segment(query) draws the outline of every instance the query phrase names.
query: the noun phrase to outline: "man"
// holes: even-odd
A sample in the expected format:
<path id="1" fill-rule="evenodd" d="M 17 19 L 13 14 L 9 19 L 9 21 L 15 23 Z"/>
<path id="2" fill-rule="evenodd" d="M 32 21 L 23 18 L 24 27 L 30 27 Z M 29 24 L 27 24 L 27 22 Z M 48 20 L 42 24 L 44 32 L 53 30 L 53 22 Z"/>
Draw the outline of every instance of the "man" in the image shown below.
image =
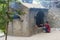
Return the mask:
<path id="1" fill-rule="evenodd" d="M 46 29 L 44 30 L 48 33 L 50 33 L 50 26 L 47 20 L 46 23 L 44 25 Z"/>

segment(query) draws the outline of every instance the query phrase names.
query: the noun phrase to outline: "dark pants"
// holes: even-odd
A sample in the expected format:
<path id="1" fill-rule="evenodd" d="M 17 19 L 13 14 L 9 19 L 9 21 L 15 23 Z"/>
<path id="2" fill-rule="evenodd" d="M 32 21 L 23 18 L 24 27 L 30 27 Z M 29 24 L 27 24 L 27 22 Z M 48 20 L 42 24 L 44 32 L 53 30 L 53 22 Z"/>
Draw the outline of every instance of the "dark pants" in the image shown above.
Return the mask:
<path id="1" fill-rule="evenodd" d="M 48 29 L 46 27 L 45 31 L 48 32 Z"/>
<path id="2" fill-rule="evenodd" d="M 47 28 L 43 28 L 44 31 L 45 29 L 45 32 L 48 32 L 48 29 Z"/>

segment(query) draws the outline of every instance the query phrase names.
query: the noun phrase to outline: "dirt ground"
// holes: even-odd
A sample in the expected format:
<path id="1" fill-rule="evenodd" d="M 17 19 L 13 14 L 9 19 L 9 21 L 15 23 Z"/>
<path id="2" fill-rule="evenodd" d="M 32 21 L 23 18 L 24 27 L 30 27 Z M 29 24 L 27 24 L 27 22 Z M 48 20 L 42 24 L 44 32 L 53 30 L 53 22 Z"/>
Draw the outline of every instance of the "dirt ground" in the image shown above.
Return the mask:
<path id="1" fill-rule="evenodd" d="M 30 37 L 18 37 L 12 36 L 8 36 L 8 40 L 60 40 L 60 30 L 52 29 L 51 33 L 41 33 L 33 35 Z M 4 37 L 0 37 L 0 40 L 4 40 L 5 37 L 3 36 Z"/>

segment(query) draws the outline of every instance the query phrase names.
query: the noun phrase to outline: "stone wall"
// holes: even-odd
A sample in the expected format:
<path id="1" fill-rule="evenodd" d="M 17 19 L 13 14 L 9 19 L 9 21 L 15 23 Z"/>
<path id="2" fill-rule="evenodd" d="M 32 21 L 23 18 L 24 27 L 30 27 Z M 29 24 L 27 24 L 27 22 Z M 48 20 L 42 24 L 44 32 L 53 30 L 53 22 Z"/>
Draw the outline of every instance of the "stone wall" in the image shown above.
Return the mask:
<path id="1" fill-rule="evenodd" d="M 21 6 L 21 10 L 27 14 L 21 15 L 20 16 L 22 21 L 23 19 L 23 22 L 22 22 L 18 19 L 14 19 L 13 22 L 10 22 L 8 28 L 8 35 L 21 36 L 30 36 L 29 23 L 29 9 L 22 5 Z"/>
<path id="2" fill-rule="evenodd" d="M 14 19 L 13 22 L 11 22 L 9 23 L 8 32 L 9 35 L 20 36 L 30 36 L 36 32 L 36 30 L 34 30 L 35 24 L 36 26 L 36 21 L 35 17 L 39 10 L 39 9 L 34 10 L 36 9 L 31 10 L 22 5 L 21 10 L 26 13 L 26 14 L 19 16 L 22 18 L 20 19 L 24 21 L 22 22 L 18 19 Z M 47 19 L 47 12 L 48 14 L 47 10 L 45 11 L 43 11 L 45 15 L 45 17 L 44 21 L 48 20 Z M 40 10 L 41 10 L 41 9 L 40 8 Z M 43 8 L 43 10 L 44 10 L 44 9 Z M 38 29 L 37 28 L 37 30 L 38 30 Z"/>
<path id="3" fill-rule="evenodd" d="M 49 22 L 51 26 L 52 27 L 56 28 L 60 28 L 60 9 L 58 8 L 51 8 L 50 10 L 49 8 L 48 16 L 47 17 Z"/>

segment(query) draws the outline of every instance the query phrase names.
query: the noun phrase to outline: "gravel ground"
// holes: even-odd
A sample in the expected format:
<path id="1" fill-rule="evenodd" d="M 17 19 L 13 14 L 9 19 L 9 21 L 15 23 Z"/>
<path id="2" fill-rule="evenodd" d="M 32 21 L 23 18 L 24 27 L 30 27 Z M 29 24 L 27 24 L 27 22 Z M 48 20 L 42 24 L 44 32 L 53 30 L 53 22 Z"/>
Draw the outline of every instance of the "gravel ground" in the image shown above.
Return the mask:
<path id="1" fill-rule="evenodd" d="M 8 36 L 8 40 L 60 40 L 60 31 L 56 30 L 55 31 L 53 30 L 52 29 L 51 33 L 42 33 L 36 34 L 30 37 L 18 37 L 12 36 Z M 4 37 L 0 37 L 0 40 L 4 40 Z"/>

